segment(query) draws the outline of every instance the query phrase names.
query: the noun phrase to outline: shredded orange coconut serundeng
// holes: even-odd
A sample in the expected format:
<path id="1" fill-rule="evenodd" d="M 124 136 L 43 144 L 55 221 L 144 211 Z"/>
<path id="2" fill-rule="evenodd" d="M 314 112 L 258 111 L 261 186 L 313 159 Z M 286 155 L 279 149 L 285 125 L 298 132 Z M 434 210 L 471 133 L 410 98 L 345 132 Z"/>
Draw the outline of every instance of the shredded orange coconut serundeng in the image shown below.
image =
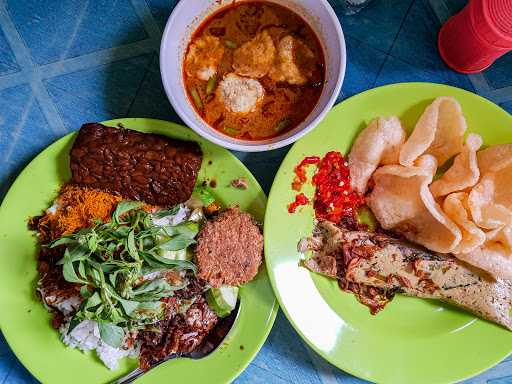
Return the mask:
<path id="1" fill-rule="evenodd" d="M 43 216 L 39 222 L 38 227 L 42 240 L 50 241 L 63 235 L 73 233 L 80 229 L 90 227 L 96 219 L 108 222 L 119 201 L 121 201 L 122 197 L 88 188 L 84 188 L 72 185 L 65 185 L 61 190 L 57 200 L 59 207 L 54 214 L 48 212 Z"/>

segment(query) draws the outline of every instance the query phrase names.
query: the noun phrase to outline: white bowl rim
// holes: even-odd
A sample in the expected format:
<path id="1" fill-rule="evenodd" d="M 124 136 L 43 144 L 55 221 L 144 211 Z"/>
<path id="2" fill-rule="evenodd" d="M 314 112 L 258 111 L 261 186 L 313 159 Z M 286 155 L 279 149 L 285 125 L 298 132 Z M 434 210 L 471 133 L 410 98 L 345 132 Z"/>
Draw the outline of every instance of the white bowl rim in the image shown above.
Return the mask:
<path id="1" fill-rule="evenodd" d="M 186 1 L 180 0 L 173 10 L 166 24 L 161 40 L 159 58 L 160 71 L 165 92 L 171 103 L 175 111 L 188 127 L 195 131 L 199 135 L 216 144 L 229 149 L 244 152 L 259 152 L 268 151 L 281 148 L 295 142 L 315 128 L 332 108 L 340 92 L 345 77 L 347 56 L 345 39 L 342 28 L 337 16 L 332 7 L 327 0 L 318 0 L 324 6 L 333 22 L 340 45 L 341 58 L 339 72 L 334 89 L 325 106 L 320 112 L 306 127 L 292 135 L 279 141 L 279 136 L 276 137 L 277 141 L 271 143 L 259 144 L 242 144 L 225 141 L 205 130 L 199 129 L 194 125 L 197 123 L 189 119 L 183 108 L 174 95 L 174 92 L 168 87 L 167 72 L 163 70 L 164 66 L 164 46 L 166 41 L 169 37 L 175 19 L 180 11 L 185 5 Z M 275 0 L 268 0 L 272 2 L 278 2 Z"/>

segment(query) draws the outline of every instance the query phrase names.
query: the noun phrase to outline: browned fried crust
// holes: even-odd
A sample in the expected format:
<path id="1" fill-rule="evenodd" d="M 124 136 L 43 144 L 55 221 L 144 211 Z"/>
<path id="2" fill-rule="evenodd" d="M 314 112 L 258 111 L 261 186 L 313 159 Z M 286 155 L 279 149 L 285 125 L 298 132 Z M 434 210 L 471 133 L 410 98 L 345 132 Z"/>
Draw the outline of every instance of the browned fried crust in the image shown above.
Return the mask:
<path id="1" fill-rule="evenodd" d="M 163 136 L 152 134 L 145 134 L 121 128 L 114 128 L 92 123 L 83 125 L 78 134 L 70 154 L 70 166 L 72 173 L 72 182 L 82 186 L 90 187 L 118 194 L 131 199 L 142 201 L 152 205 L 171 206 L 185 201 L 190 198 L 202 160 L 202 153 L 199 144 L 192 142 L 173 140 Z"/>
<path id="2" fill-rule="evenodd" d="M 238 207 L 232 207 L 222 212 L 213 220 L 204 225 L 198 237 L 198 243 L 196 251 L 197 262 L 199 269 L 198 276 L 206 281 L 213 287 L 224 285 L 238 286 L 246 283 L 254 278 L 262 261 L 263 247 L 263 237 L 259 228 L 254 221 L 251 215 L 239 211 Z"/>

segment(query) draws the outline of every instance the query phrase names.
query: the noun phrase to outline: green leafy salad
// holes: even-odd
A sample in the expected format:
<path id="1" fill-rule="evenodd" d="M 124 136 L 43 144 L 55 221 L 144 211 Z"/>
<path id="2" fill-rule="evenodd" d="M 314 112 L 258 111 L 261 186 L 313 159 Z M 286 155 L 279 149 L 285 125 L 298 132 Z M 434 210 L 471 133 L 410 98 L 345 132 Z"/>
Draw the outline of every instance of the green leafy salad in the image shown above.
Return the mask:
<path id="1" fill-rule="evenodd" d="M 96 221 L 94 226 L 60 238 L 47 245 L 51 248 L 65 246 L 64 256 L 57 264 L 62 265 L 63 277 L 68 282 L 80 285 L 80 294 L 83 299 L 78 310 L 72 316 L 69 324 L 68 333 L 84 320 L 92 320 L 97 322 L 101 338 L 107 344 L 115 348 L 121 347 L 125 340 L 126 333 L 142 329 L 161 320 L 166 310 L 166 298 L 172 297 L 175 291 L 186 288 L 189 283 L 188 277 L 195 274 L 197 268 L 193 261 L 193 246 L 203 220 L 202 209 L 196 209 L 179 223 L 175 224 L 165 218 L 177 215 L 185 206 L 179 205 L 169 210 L 150 213 L 142 209 L 142 203 L 131 201 L 122 201 L 117 206 L 109 222 Z M 220 317 L 228 315 L 236 304 L 237 288 L 223 290 L 211 290 L 207 295 L 209 305 Z M 202 201 L 202 205 L 211 204 L 213 199 L 206 190 L 199 190 L 194 194 Z M 165 276 L 172 269 L 178 278 L 170 279 Z"/>

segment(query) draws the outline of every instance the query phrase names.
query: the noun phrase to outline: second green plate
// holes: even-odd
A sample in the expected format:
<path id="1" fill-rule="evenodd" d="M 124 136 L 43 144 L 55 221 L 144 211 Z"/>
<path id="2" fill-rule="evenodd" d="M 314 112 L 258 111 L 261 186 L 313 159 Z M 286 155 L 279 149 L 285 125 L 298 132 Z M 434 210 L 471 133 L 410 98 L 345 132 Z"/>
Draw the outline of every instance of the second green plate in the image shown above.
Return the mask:
<path id="1" fill-rule="evenodd" d="M 425 83 L 404 83 L 374 89 L 350 98 L 332 110 L 327 117 L 316 129 L 294 145 L 281 166 L 271 191 L 267 208 L 265 226 L 266 261 L 271 281 L 283 311 L 297 331 L 312 348 L 334 365 L 354 375 L 374 382 L 400 384 L 427 384 L 456 382 L 477 374 L 498 363 L 512 351 L 512 332 L 439 302 L 399 296 L 375 317 L 351 295 L 340 291 L 336 281 L 313 274 L 298 266 L 300 255 L 297 251 L 297 243 L 301 237 L 309 235 L 313 227 L 313 212 L 311 207 L 306 207 L 292 216 L 287 213 L 287 204 L 293 200 L 295 194 L 290 185 L 294 177 L 294 166 L 307 155 L 322 155 L 331 150 L 347 153 L 357 133 L 373 118 L 378 116 L 398 115 L 407 128 L 411 129 L 425 108 L 436 96 L 453 96 L 461 103 L 470 131 L 481 134 L 486 145 L 512 142 L 512 116 L 487 100 L 468 92 L 448 86 Z M 304 191 L 311 197 L 311 187 Z"/>
<path id="2" fill-rule="evenodd" d="M 10 346 L 20 360 L 35 377 L 44 383 L 108 383 L 124 375 L 137 366 L 137 360 L 124 359 L 118 370 L 109 371 L 93 353 L 85 354 L 67 347 L 59 340 L 59 332 L 50 326 L 50 316 L 36 296 L 35 287 L 37 280 L 36 262 L 37 248 L 35 237 L 27 228 L 27 219 L 40 213 L 50 205 L 61 185 L 69 179 L 69 153 L 75 134 L 70 134 L 51 145 L 35 158 L 19 176 L 9 191 L 0 208 L 0 327 Z M 240 289 L 240 309 L 234 325 L 220 346 L 208 356 L 198 360 L 182 358 L 169 361 L 146 373 L 137 383 L 158 383 L 171 382 L 193 384 L 231 382 L 249 364 L 261 347 L 270 331 L 277 312 L 277 304 L 263 266 L 256 278 Z M 228 151 L 199 137 L 189 129 L 169 122 L 149 119 L 129 118 L 109 121 L 104 124 L 114 126 L 120 123 L 129 128 L 145 132 L 166 135 L 174 138 L 198 141 L 203 151 L 204 158 L 198 180 L 215 179 L 218 186 L 212 191 L 219 202 L 225 205 L 239 205 L 242 210 L 249 212 L 259 221 L 263 221 L 266 199 L 263 191 L 249 171 Z M 249 188 L 243 191 L 230 187 L 231 179 L 244 177 L 248 180 Z"/>

